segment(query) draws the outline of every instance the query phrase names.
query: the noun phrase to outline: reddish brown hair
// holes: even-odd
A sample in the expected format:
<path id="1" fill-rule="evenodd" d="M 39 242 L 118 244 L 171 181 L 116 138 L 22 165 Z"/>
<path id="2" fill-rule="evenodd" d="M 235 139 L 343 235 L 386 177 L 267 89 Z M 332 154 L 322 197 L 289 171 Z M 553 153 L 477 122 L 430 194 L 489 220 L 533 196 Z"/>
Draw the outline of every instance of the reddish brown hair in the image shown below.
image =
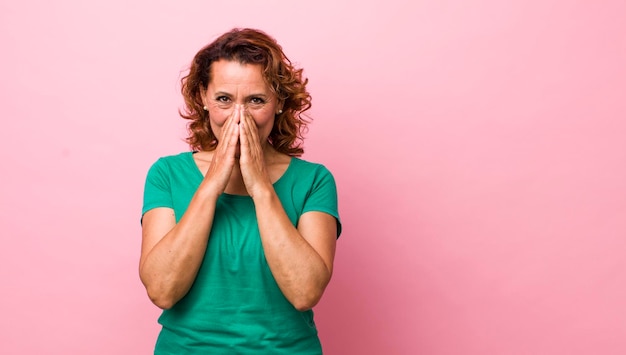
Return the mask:
<path id="1" fill-rule="evenodd" d="M 179 113 L 183 118 L 191 121 L 188 125 L 189 137 L 185 140 L 193 150 L 214 150 L 217 145 L 217 138 L 212 131 L 208 119 L 208 112 L 203 109 L 201 93 L 206 89 L 211 79 L 211 64 L 219 60 L 236 61 L 243 64 L 260 64 L 263 68 L 263 76 L 266 82 L 279 101 L 283 103 L 283 112 L 275 117 L 274 125 L 268 139 L 269 143 L 279 152 L 292 156 L 299 156 L 303 154 L 302 142 L 308 121 L 301 115 L 311 107 L 311 96 L 306 90 L 308 79 L 302 79 L 302 69 L 295 68 L 274 39 L 261 31 L 253 29 L 233 29 L 219 37 L 213 42 L 201 49 L 194 57 L 188 73 L 181 81 L 185 107 Z"/>

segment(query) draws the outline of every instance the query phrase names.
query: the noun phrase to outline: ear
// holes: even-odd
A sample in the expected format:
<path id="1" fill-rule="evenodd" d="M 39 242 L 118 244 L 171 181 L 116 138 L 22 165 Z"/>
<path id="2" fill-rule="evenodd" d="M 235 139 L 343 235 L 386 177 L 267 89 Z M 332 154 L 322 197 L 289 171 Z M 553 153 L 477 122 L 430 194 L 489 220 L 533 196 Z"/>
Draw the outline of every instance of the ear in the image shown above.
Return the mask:
<path id="1" fill-rule="evenodd" d="M 202 104 L 206 107 L 208 106 L 208 102 L 206 94 L 207 94 L 206 90 L 207 89 L 200 86 L 200 94 L 202 102 Z"/>
<path id="2" fill-rule="evenodd" d="M 275 114 L 277 115 L 281 114 L 283 112 L 284 102 L 285 101 L 279 100 L 276 107 Z"/>

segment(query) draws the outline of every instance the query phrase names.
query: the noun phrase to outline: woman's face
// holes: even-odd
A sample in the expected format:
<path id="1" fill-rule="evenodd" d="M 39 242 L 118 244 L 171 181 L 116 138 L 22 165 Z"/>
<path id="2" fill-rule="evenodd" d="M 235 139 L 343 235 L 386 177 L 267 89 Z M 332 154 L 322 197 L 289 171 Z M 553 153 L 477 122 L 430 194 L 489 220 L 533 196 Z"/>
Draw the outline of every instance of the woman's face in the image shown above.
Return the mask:
<path id="1" fill-rule="evenodd" d="M 226 121 L 232 114 L 236 104 L 244 106 L 247 113 L 251 115 L 258 128 L 260 142 L 265 145 L 268 137 L 273 127 L 275 116 L 281 108 L 275 96 L 263 79 L 262 66 L 257 64 L 242 64 L 236 61 L 219 60 L 211 64 L 211 80 L 206 90 L 202 95 L 203 103 L 208 109 L 211 128 L 218 140 L 221 138 L 222 129 Z"/>

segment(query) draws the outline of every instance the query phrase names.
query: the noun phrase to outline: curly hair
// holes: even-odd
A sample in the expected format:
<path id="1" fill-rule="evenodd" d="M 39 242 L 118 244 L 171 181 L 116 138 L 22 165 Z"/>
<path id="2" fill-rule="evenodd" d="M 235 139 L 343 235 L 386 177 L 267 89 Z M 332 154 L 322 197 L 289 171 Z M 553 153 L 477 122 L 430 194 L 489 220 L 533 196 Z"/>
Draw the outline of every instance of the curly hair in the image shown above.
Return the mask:
<path id="1" fill-rule="evenodd" d="M 272 37 L 261 31 L 253 29 L 241 29 L 235 28 L 219 37 L 196 54 L 190 66 L 188 74 L 181 79 L 182 91 L 186 107 L 178 113 L 185 119 L 190 120 L 187 127 L 189 135 L 186 139 L 192 150 L 214 150 L 217 145 L 217 139 L 209 124 L 209 113 L 203 109 L 202 93 L 208 86 L 211 79 L 211 64 L 220 60 L 236 61 L 242 64 L 260 64 L 263 68 L 263 78 L 278 100 L 283 103 L 283 112 L 275 116 L 275 122 L 268 138 L 269 143 L 279 152 L 292 156 L 299 156 L 303 154 L 303 134 L 307 128 L 308 120 L 303 117 L 303 113 L 311 107 L 311 97 L 306 88 L 308 79 L 302 77 L 303 70 L 294 66 L 284 53 L 281 46 Z"/>

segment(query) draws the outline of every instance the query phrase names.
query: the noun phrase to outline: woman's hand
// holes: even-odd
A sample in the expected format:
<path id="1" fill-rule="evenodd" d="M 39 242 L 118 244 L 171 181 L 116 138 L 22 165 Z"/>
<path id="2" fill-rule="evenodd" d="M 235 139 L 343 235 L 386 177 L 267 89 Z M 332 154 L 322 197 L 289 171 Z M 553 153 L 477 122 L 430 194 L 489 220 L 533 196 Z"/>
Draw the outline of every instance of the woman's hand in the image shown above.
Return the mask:
<path id="1" fill-rule="evenodd" d="M 265 164 L 263 147 L 260 141 L 257 127 L 252 117 L 242 106 L 239 116 L 240 117 L 239 132 L 240 147 L 241 151 L 240 158 L 240 167 L 244 183 L 247 191 L 250 196 L 254 198 L 256 194 L 258 194 L 271 187 L 271 183 L 269 177 Z"/>
<path id="2" fill-rule="evenodd" d="M 250 115 L 242 110 L 240 116 L 239 132 L 241 149 L 240 167 L 245 186 L 249 194 L 253 199 L 264 253 L 269 267 L 281 291 L 293 306 L 300 311 L 311 309 L 320 299 L 331 277 L 337 236 L 337 223 L 334 217 L 322 212 L 310 211 L 300 215 L 297 229 L 287 215 L 280 200 L 273 189 L 265 161 L 264 148 L 265 142 L 261 141 L 256 123 Z"/>
<path id="3" fill-rule="evenodd" d="M 144 214 L 142 228 L 143 233 L 140 266 L 140 276 L 152 301 L 161 308 L 166 309 L 171 307 L 187 294 L 195 279 L 205 254 L 214 217 L 217 199 L 227 186 L 236 163 L 237 144 L 239 139 L 239 127 L 241 111 L 237 107 L 224 123 L 218 144 L 213 154 L 210 166 L 200 187 L 194 195 L 186 211 L 177 224 L 174 209 L 161 207 L 153 209 Z"/>
<path id="4" fill-rule="evenodd" d="M 214 188 L 217 195 L 223 193 L 228 183 L 236 162 L 237 143 L 239 142 L 240 129 L 239 125 L 242 111 L 236 106 L 232 113 L 226 121 L 223 127 L 222 135 L 219 139 L 218 143 L 213 155 L 211 163 L 205 176 L 205 183 L 210 184 Z"/>

